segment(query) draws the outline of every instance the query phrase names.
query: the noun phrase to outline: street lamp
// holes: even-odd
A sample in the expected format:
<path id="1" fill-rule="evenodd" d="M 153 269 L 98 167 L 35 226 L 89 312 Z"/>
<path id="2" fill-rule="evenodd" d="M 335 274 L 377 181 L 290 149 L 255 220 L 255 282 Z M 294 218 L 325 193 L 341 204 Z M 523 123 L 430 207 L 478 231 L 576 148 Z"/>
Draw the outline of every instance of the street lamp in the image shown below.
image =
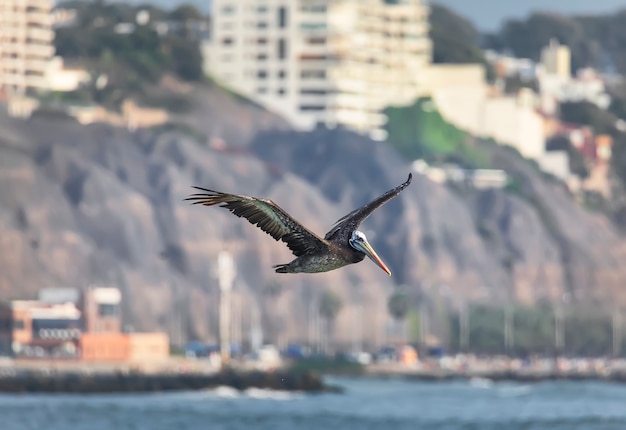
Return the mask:
<path id="1" fill-rule="evenodd" d="M 226 251 L 221 251 L 218 256 L 218 281 L 220 290 L 219 313 L 219 317 L 220 347 L 222 366 L 226 365 L 230 358 L 230 325 L 231 295 L 232 285 L 236 274 L 233 259 L 230 253 Z"/>

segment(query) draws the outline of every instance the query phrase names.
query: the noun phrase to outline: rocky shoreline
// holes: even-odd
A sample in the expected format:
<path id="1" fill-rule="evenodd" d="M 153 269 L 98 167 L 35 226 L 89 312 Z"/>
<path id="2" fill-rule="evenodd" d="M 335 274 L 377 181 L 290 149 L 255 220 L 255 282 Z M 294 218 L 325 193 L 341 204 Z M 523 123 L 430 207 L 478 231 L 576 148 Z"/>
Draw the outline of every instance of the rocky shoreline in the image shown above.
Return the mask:
<path id="1" fill-rule="evenodd" d="M 148 374 L 136 372 L 112 372 L 89 374 L 66 371 L 62 372 L 52 372 L 23 371 L 10 375 L 0 375 L 0 393 L 128 393 L 201 390 L 227 386 L 240 390 L 255 388 L 290 391 L 298 391 L 314 393 L 334 391 L 338 391 L 338 388 L 326 385 L 320 375 L 314 372 L 299 372 L 279 371 L 273 372 L 251 371 L 226 371 L 209 374 L 195 373 L 174 373 Z"/>

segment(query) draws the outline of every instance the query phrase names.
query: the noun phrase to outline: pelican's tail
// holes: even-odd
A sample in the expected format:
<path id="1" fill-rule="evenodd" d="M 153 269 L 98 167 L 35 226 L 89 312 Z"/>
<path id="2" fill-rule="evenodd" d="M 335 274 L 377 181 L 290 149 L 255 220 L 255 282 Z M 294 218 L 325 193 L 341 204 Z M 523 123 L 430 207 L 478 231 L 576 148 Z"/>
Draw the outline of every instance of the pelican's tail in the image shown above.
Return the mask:
<path id="1" fill-rule="evenodd" d="M 275 272 L 278 273 L 290 273 L 287 269 L 288 264 L 279 264 L 272 267 L 275 268 Z"/>

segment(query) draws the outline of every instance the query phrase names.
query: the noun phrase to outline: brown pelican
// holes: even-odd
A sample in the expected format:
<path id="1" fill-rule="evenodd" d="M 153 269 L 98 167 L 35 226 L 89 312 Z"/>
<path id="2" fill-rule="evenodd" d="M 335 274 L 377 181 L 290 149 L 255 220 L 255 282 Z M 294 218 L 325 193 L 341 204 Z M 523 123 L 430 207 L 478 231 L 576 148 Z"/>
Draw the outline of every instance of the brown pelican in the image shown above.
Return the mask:
<path id="1" fill-rule="evenodd" d="M 368 242 L 364 234 L 357 229 L 361 222 L 367 218 L 373 211 L 395 197 L 410 184 L 413 174 L 409 174 L 407 181 L 383 194 L 372 201 L 339 219 L 323 239 L 307 229 L 271 200 L 240 195 L 224 193 L 199 187 L 193 187 L 203 192 L 194 194 L 187 198 L 195 204 L 201 204 L 206 206 L 219 205 L 227 209 L 237 216 L 245 218 L 278 241 L 283 241 L 297 258 L 289 263 L 274 266 L 276 273 L 310 273 L 325 272 L 362 261 L 367 256 L 391 276 L 390 271 Z"/>

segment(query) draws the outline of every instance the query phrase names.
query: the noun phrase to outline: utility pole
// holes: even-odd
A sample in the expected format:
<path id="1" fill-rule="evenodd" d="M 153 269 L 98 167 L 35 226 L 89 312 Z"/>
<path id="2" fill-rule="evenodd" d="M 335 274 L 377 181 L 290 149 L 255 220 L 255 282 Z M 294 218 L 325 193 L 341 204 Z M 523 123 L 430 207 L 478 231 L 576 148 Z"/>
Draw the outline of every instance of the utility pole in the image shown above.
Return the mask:
<path id="1" fill-rule="evenodd" d="M 362 296 L 359 285 L 353 287 L 353 298 L 355 303 L 354 310 L 353 322 L 352 326 L 353 338 L 352 352 L 355 353 L 361 352 L 363 349 L 363 333 L 362 329 L 363 323 L 363 311 Z"/>
<path id="2" fill-rule="evenodd" d="M 555 311 L 554 309 L 555 315 L 555 344 L 556 356 L 560 355 L 563 349 L 564 345 L 563 320 L 563 310 L 560 303 L 555 305 Z"/>
<path id="3" fill-rule="evenodd" d="M 232 286 L 235 276 L 235 271 L 234 264 L 231 254 L 225 251 L 221 251 L 218 256 L 218 279 L 220 290 L 219 313 L 220 350 L 222 367 L 227 366 L 230 360 L 231 309 L 231 294 Z"/>
<path id="4" fill-rule="evenodd" d="M 464 301 L 460 306 L 459 315 L 459 336 L 460 348 L 461 352 L 467 352 L 469 348 L 469 310 L 467 305 Z"/>
<path id="5" fill-rule="evenodd" d="M 613 357 L 616 358 L 621 355 L 622 329 L 622 322 L 621 311 L 617 308 L 615 308 L 613 313 L 612 324 L 612 337 Z"/>
<path id="6" fill-rule="evenodd" d="M 427 307 L 423 300 L 420 304 L 420 340 L 423 347 L 426 347 L 427 339 L 429 332 L 429 324 L 427 312 Z"/>
<path id="7" fill-rule="evenodd" d="M 505 321 L 504 326 L 504 332 L 505 350 L 506 354 L 510 356 L 514 345 L 513 309 L 510 305 L 505 308 L 505 313 L 504 317 Z"/>

